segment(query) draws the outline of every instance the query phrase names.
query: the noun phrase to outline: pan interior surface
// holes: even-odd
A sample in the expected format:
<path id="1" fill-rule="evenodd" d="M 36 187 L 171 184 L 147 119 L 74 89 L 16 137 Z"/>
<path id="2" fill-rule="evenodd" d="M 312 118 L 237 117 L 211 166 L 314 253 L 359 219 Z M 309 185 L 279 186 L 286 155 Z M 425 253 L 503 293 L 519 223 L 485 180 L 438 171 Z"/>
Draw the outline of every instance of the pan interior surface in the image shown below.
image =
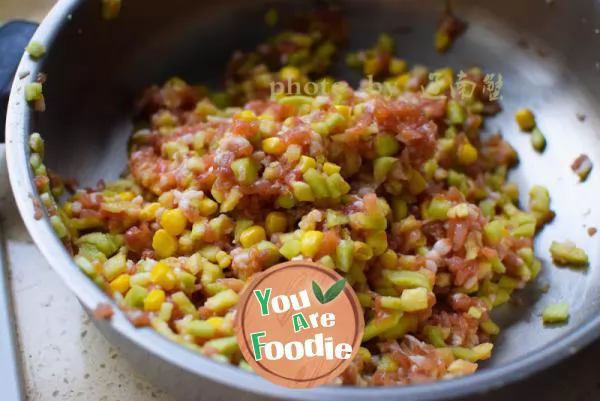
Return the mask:
<path id="1" fill-rule="evenodd" d="M 437 54 L 433 46 L 433 33 L 444 4 L 437 1 L 349 1 L 347 10 L 351 35 L 349 50 L 369 48 L 380 32 L 395 32 L 397 54 L 412 65 L 421 64 L 431 67 L 452 66 L 456 72 L 474 65 L 504 78 L 501 90 L 503 112 L 488 122 L 485 130 L 491 134 L 500 131 L 519 152 L 520 163 L 511 176 L 521 190 L 521 201 L 526 205 L 528 188 L 536 184 L 549 188 L 556 218 L 536 239 L 537 255 L 545 266 L 536 283 L 516 295 L 517 302 L 501 307 L 496 318 L 504 329 L 496 344 L 493 358 L 483 370 L 525 359 L 529 355 L 539 353 L 597 316 L 600 311 L 600 278 L 596 263 L 600 257 L 599 236 L 589 237 L 586 230 L 600 220 L 600 191 L 600 173 L 594 170 L 585 183 L 580 183 L 570 168 L 571 162 L 583 152 L 600 166 L 600 57 L 600 36 L 593 32 L 600 24 L 599 12 L 593 2 L 576 1 L 552 6 L 515 0 L 501 2 L 453 1 L 456 14 L 470 24 L 468 30 L 445 56 Z M 189 82 L 219 85 L 228 57 L 236 49 L 248 50 L 273 32 L 262 23 L 266 4 L 243 1 L 198 2 L 171 0 L 168 7 L 148 7 L 144 0 L 125 1 L 119 18 L 109 22 L 101 19 L 100 2 L 82 2 L 72 10 L 72 18 L 56 31 L 42 70 L 49 76 L 44 90 L 48 112 L 31 115 L 30 130 L 40 132 L 46 141 L 46 157 L 48 166 L 62 175 L 75 178 L 84 186 L 93 186 L 100 179 L 115 179 L 125 169 L 127 142 L 132 129 L 131 118 L 135 97 L 148 85 L 161 83 L 176 74 Z M 554 267 L 547 250 L 553 240 L 564 241 L 570 239 L 588 252 L 591 262 L 589 269 L 575 270 Z M 547 138 L 547 148 L 541 156 L 532 149 L 529 135 L 519 131 L 513 117 L 520 107 L 529 107 L 535 112 L 539 126 Z M 559 302 L 570 304 L 571 317 L 567 325 L 544 328 L 540 315 L 546 304 Z M 281 8 L 288 11 L 308 6 L 308 2 L 286 2 Z M 357 84 L 358 76 L 342 69 L 336 75 Z M 72 274 L 82 274 L 71 263 Z M 587 116 L 583 122 L 577 118 L 578 113 Z M 547 284 L 551 285 L 547 294 L 541 290 Z M 573 353 L 580 344 L 571 344 Z"/>

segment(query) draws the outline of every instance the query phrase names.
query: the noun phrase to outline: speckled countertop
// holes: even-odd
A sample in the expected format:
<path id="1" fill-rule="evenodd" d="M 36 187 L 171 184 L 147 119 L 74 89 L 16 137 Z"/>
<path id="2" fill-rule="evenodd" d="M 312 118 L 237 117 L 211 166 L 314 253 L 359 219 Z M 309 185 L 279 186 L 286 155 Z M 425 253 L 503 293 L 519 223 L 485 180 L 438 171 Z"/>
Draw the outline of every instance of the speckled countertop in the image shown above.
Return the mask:
<path id="1" fill-rule="evenodd" d="M 127 401 L 144 401 L 148 400 L 175 401 L 173 397 L 158 389 L 137 373 L 133 368 L 103 337 L 82 309 L 74 295 L 66 288 L 35 247 L 20 219 L 9 188 L 4 166 L 4 149 L 0 144 L 0 214 L 4 231 L 11 275 L 11 287 L 15 310 L 26 395 L 28 400 Z M 600 341 L 582 352 L 557 366 L 521 383 L 511 385 L 487 395 L 459 401 L 600 401 Z M 12 19 L 40 20 L 47 12 L 55 0 L 0 0 L 0 23 Z M 217 385 L 203 391 L 202 399 L 206 401 L 247 399 L 238 392 L 227 397 L 227 392 L 216 391 Z"/>

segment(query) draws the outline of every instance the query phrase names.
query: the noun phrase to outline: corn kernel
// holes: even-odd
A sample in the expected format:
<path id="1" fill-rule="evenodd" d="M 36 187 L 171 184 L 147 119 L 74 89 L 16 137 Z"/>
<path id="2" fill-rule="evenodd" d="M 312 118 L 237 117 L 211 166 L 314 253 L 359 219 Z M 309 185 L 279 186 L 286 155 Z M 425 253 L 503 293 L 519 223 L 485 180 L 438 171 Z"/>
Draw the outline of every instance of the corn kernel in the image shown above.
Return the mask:
<path id="1" fill-rule="evenodd" d="M 266 219 L 265 224 L 266 231 L 269 236 L 274 233 L 278 233 L 285 232 L 288 223 L 286 214 L 279 212 L 272 212 L 267 215 Z"/>
<path id="2" fill-rule="evenodd" d="M 379 73 L 381 69 L 381 63 L 379 59 L 380 58 L 373 57 L 375 58 L 368 58 L 364 63 L 363 68 L 363 72 L 365 76 L 374 75 L 380 74 Z"/>
<path id="3" fill-rule="evenodd" d="M 166 110 L 163 110 L 155 115 L 154 120 L 154 124 L 159 127 L 171 127 L 176 125 L 177 123 L 177 118 L 170 112 Z"/>
<path id="4" fill-rule="evenodd" d="M 251 122 L 256 120 L 256 116 L 255 113 L 250 110 L 243 110 L 235 115 L 235 116 L 238 120 L 247 122 Z"/>
<path id="5" fill-rule="evenodd" d="M 523 109 L 518 110 L 515 115 L 515 119 L 521 130 L 525 131 L 529 131 L 533 129 L 536 124 L 534 115 L 531 110 L 525 108 L 521 108 Z"/>
<path id="6" fill-rule="evenodd" d="M 225 252 L 223 251 L 218 251 L 215 257 L 218 264 L 221 269 L 222 269 L 226 268 L 230 266 L 232 262 L 232 257 Z"/>
<path id="7" fill-rule="evenodd" d="M 68 217 L 72 217 L 72 202 L 69 201 L 65 203 L 63 207 L 63 210 Z"/>
<path id="8" fill-rule="evenodd" d="M 171 209 L 173 210 L 168 210 L 162 213 L 160 217 L 160 225 L 170 234 L 174 236 L 181 235 L 185 230 L 187 223 L 187 219 L 185 215 L 181 209 Z"/>
<path id="9" fill-rule="evenodd" d="M 163 262 L 157 262 L 152 268 L 150 273 L 151 281 L 155 284 L 160 286 L 166 290 L 170 290 L 174 288 L 176 283 L 177 278 L 175 274 L 170 266 Z"/>
<path id="10" fill-rule="evenodd" d="M 335 108 L 337 112 L 343 116 L 346 120 L 350 119 L 351 115 L 351 110 L 349 106 L 345 105 L 336 105 Z"/>
<path id="11" fill-rule="evenodd" d="M 119 293 L 124 294 L 129 290 L 130 286 L 130 275 L 128 274 L 121 274 L 110 283 L 110 286 L 113 291 Z"/>
<path id="12" fill-rule="evenodd" d="M 165 192 L 160 195 L 158 200 L 160 204 L 164 207 L 168 209 L 173 209 L 175 204 L 175 196 L 172 191 L 168 191 L 170 192 Z"/>
<path id="13" fill-rule="evenodd" d="M 405 72 L 407 68 L 407 63 L 406 61 L 401 59 L 394 58 L 390 61 L 389 70 L 390 74 L 394 75 L 398 75 Z"/>
<path id="14" fill-rule="evenodd" d="M 469 165 L 473 163 L 477 160 L 478 154 L 477 150 L 474 146 L 469 143 L 466 143 L 459 147 L 458 153 L 458 157 L 459 161 L 462 165 Z"/>
<path id="15" fill-rule="evenodd" d="M 301 73 L 299 69 L 295 67 L 291 66 L 286 66 L 281 69 L 279 74 L 282 81 L 299 81 L 301 77 Z"/>
<path id="16" fill-rule="evenodd" d="M 312 257 L 319 251 L 322 239 L 324 235 L 323 232 L 311 230 L 303 233 L 301 237 L 301 253 L 306 257 Z"/>
<path id="17" fill-rule="evenodd" d="M 124 201 L 131 201 L 136 195 L 135 193 L 130 191 L 125 191 L 127 192 L 121 192 L 119 195 L 120 199 Z"/>
<path id="18" fill-rule="evenodd" d="M 323 172 L 328 175 L 332 175 L 333 174 L 338 173 L 341 171 L 341 167 L 333 163 L 327 162 L 323 164 Z"/>
<path id="19" fill-rule="evenodd" d="M 217 212 L 219 206 L 217 202 L 216 202 L 211 199 L 205 198 L 200 201 L 198 210 L 201 215 L 205 217 L 209 217 Z"/>
<path id="20" fill-rule="evenodd" d="M 164 291 L 160 289 L 154 289 L 148 294 L 144 300 L 144 310 L 149 312 L 152 311 L 158 311 L 161 307 L 165 300 L 166 296 Z"/>
<path id="21" fill-rule="evenodd" d="M 210 324 L 213 328 L 218 329 L 220 328 L 224 321 L 224 319 L 225 318 L 216 316 L 217 317 L 211 317 L 206 320 L 206 322 Z"/>
<path id="22" fill-rule="evenodd" d="M 140 215 L 141 219 L 145 221 L 149 221 L 154 220 L 158 211 L 162 206 L 161 204 L 157 202 L 153 202 L 153 203 L 148 204 L 143 207 Z"/>
<path id="23" fill-rule="evenodd" d="M 273 137 L 262 140 L 262 148 L 265 153 L 272 155 L 280 155 L 284 153 L 286 149 L 285 145 L 281 139 L 277 137 Z"/>
<path id="24" fill-rule="evenodd" d="M 411 74 L 407 72 L 402 74 L 397 78 L 395 80 L 395 84 L 397 88 L 402 90 L 406 89 L 408 83 L 411 77 Z"/>
<path id="25" fill-rule="evenodd" d="M 264 228 L 259 226 L 252 226 L 243 231 L 240 236 L 240 243 L 244 248 L 248 248 L 266 239 L 266 234 Z"/>
<path id="26" fill-rule="evenodd" d="M 177 250 L 178 246 L 178 242 L 176 238 L 163 229 L 158 229 L 153 237 L 152 245 L 154 250 L 160 258 L 166 258 L 172 256 Z"/>

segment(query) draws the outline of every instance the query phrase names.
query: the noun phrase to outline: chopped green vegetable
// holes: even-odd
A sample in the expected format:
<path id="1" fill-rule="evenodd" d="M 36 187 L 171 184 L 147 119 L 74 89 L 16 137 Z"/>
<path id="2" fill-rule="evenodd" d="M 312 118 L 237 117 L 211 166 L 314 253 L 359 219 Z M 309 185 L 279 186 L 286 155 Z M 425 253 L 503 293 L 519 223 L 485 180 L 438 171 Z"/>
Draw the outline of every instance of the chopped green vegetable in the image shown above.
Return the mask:
<path id="1" fill-rule="evenodd" d="M 569 308 L 567 304 L 549 304 L 545 309 L 542 316 L 544 323 L 550 324 L 553 323 L 561 323 L 567 321 L 569 317 Z"/>

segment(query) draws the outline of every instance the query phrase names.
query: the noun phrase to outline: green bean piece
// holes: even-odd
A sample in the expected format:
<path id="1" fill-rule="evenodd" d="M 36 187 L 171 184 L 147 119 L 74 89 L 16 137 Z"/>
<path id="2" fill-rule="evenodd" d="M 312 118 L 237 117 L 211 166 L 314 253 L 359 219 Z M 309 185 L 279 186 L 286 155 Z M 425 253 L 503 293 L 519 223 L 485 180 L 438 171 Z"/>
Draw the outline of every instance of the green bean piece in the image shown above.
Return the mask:
<path id="1" fill-rule="evenodd" d="M 397 325 L 403 315 L 402 312 L 397 311 L 392 313 L 388 316 L 380 319 L 374 319 L 370 321 L 366 324 L 363 336 L 363 343 L 383 333 Z"/>
<path id="2" fill-rule="evenodd" d="M 227 357 L 231 356 L 233 354 L 239 350 L 239 347 L 236 336 L 232 336 L 230 337 L 225 337 L 212 340 L 208 341 L 204 346 L 216 349 L 218 353 Z"/>
<path id="3" fill-rule="evenodd" d="M 374 177 L 375 181 L 379 183 L 385 181 L 388 174 L 394 166 L 398 161 L 398 159 L 391 157 L 378 157 L 374 162 Z"/>
<path id="4" fill-rule="evenodd" d="M 216 329 L 209 323 L 205 321 L 197 320 L 191 320 L 193 321 L 188 321 L 183 324 L 183 331 L 187 334 L 189 334 L 195 337 L 207 339 L 214 337 L 216 333 Z"/>
<path id="5" fill-rule="evenodd" d="M 567 304 L 562 303 L 560 304 L 551 304 L 546 307 L 542 316 L 544 324 L 561 323 L 567 321 L 569 318 L 569 308 Z"/>
<path id="6" fill-rule="evenodd" d="M 124 299 L 125 304 L 130 307 L 135 308 L 142 308 L 145 299 L 149 292 L 146 288 L 137 285 L 133 285 L 129 290 L 126 295 Z"/>
<path id="7" fill-rule="evenodd" d="M 314 194 L 317 199 L 325 198 L 329 196 L 329 191 L 327 187 L 327 181 L 325 177 L 313 168 L 309 168 L 303 175 L 304 180 L 311 188 Z"/>
<path id="8" fill-rule="evenodd" d="M 27 102 L 33 102 L 39 100 L 41 100 L 42 96 L 42 84 L 37 82 L 31 82 L 33 83 L 28 83 L 25 87 L 24 94 L 25 92 L 25 98 Z"/>
<path id="9" fill-rule="evenodd" d="M 569 241 L 562 242 L 553 241 L 550 247 L 550 252 L 553 260 L 556 264 L 561 265 L 583 266 L 587 266 L 589 262 L 588 256 L 584 250 L 578 247 L 573 243 Z"/>
<path id="10" fill-rule="evenodd" d="M 348 272 L 352 264 L 354 255 L 354 246 L 353 241 L 349 240 L 341 240 L 336 250 L 336 265 L 338 269 L 344 272 Z"/>
<path id="11" fill-rule="evenodd" d="M 464 109 L 458 102 L 454 100 L 450 100 L 447 104 L 447 114 L 448 120 L 450 124 L 461 125 L 466 121 L 466 114 Z"/>
<path id="12" fill-rule="evenodd" d="M 429 290 L 432 290 L 432 285 L 428 279 L 422 274 L 418 272 L 410 271 L 405 271 L 387 270 L 387 269 L 382 271 L 384 278 L 390 281 L 394 285 L 403 288 L 425 288 Z"/>
<path id="13" fill-rule="evenodd" d="M 250 185 L 256 181 L 258 176 L 258 172 L 257 168 L 251 158 L 247 157 L 246 158 L 238 159 L 231 163 L 231 168 L 238 183 L 245 185 Z"/>
<path id="14" fill-rule="evenodd" d="M 396 156 L 400 149 L 400 143 L 394 135 L 388 134 L 380 134 L 375 137 L 374 142 L 374 148 L 376 155 L 380 157 L 391 156 Z"/>
<path id="15" fill-rule="evenodd" d="M 178 306 L 180 310 L 186 314 L 190 315 L 196 319 L 198 312 L 194 304 L 190 300 L 184 293 L 180 291 L 173 294 L 171 296 L 172 301 Z"/>

